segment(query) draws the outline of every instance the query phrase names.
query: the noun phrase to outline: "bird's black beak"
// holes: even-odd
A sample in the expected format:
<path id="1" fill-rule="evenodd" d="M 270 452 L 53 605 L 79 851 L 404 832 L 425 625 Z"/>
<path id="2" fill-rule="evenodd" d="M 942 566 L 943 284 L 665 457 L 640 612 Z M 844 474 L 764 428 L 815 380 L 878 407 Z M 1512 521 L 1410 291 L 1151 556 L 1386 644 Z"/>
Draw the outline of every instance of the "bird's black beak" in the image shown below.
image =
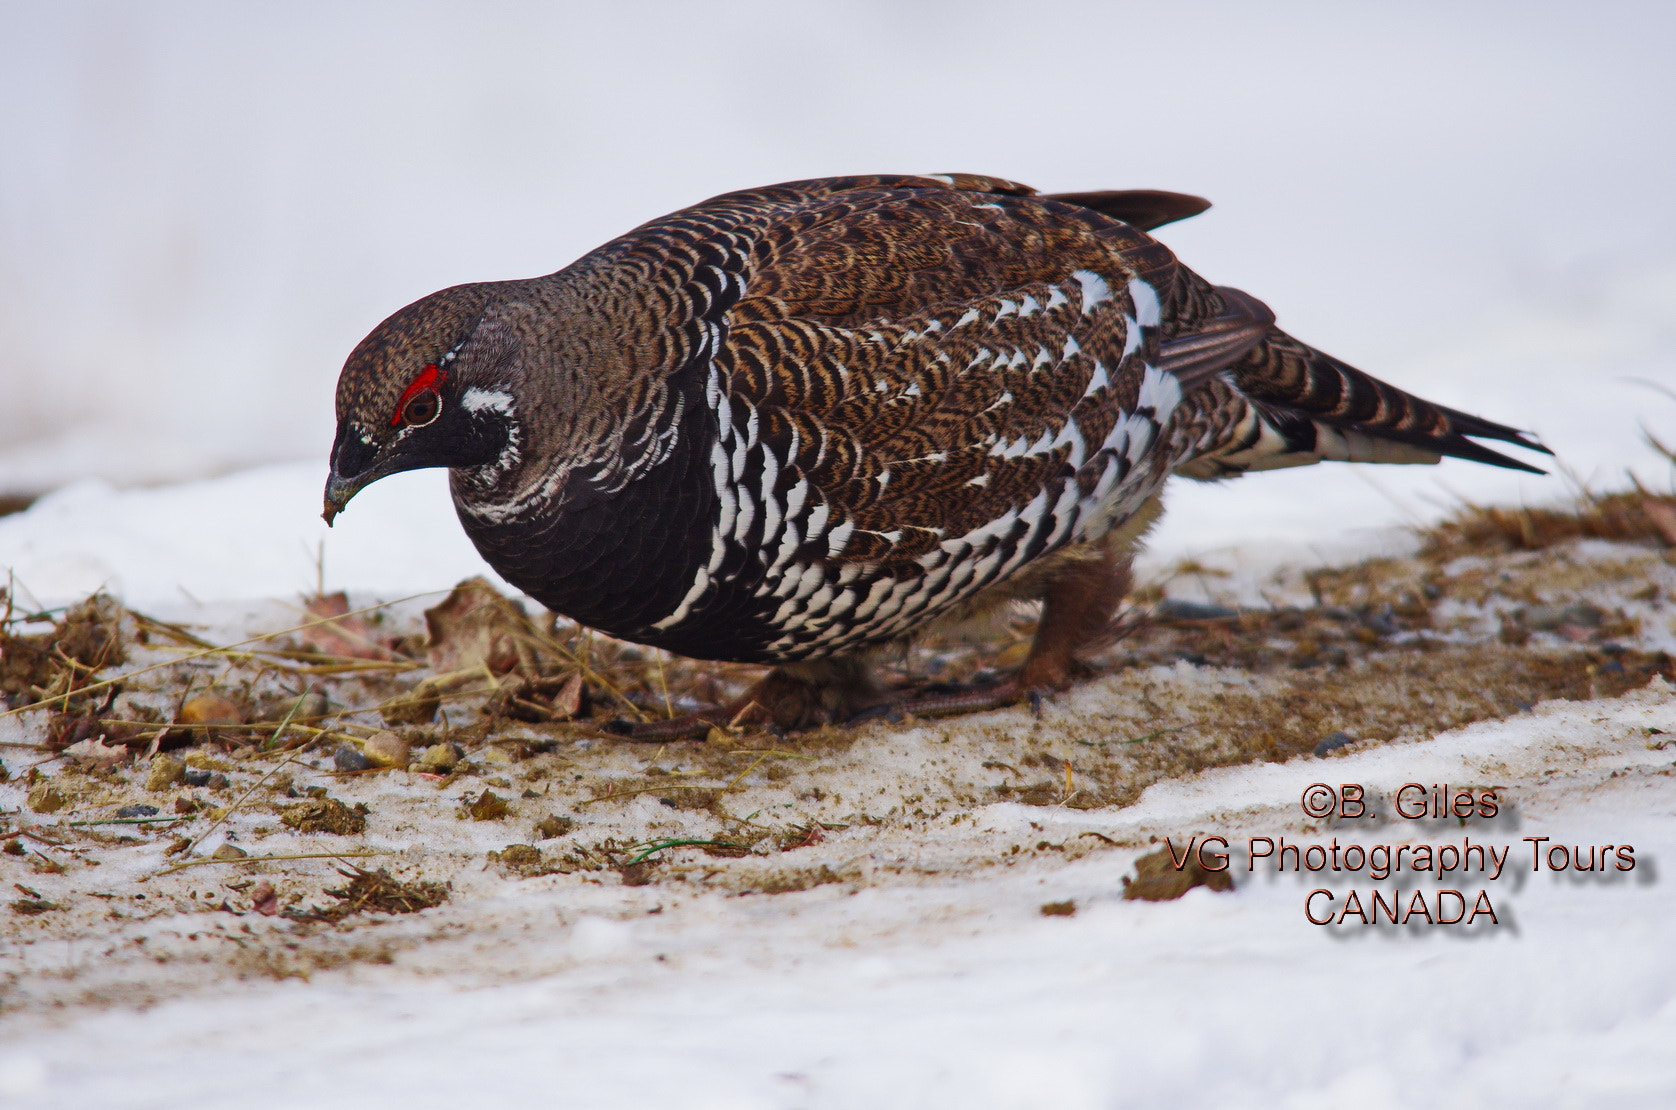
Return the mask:
<path id="1" fill-rule="evenodd" d="M 332 466 L 325 489 L 323 519 L 331 527 L 337 514 L 344 510 L 351 499 L 364 487 L 389 472 L 388 467 L 379 465 L 377 446 L 365 441 L 348 426 L 340 427 L 332 453 Z"/>
<path id="2" fill-rule="evenodd" d="M 327 483 L 324 498 L 324 508 L 322 517 L 328 526 L 332 526 L 336 515 L 345 509 L 348 502 L 365 483 L 343 478 L 334 472 L 330 476 Z"/>

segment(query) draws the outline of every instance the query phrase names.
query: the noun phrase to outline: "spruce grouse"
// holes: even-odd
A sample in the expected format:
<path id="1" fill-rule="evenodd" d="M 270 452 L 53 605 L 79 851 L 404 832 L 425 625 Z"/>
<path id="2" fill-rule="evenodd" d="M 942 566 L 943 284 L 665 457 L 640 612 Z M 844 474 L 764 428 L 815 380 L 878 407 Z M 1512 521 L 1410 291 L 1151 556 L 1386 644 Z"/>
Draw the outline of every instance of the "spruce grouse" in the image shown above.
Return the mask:
<path id="1" fill-rule="evenodd" d="M 548 277 L 450 287 L 395 312 L 353 350 L 336 386 L 337 431 L 324 503 L 327 523 L 369 482 L 411 468 L 448 466 L 457 515 L 480 553 L 505 579 L 553 610 L 613 636 L 695 657 L 776 665 L 748 696 L 786 728 L 846 718 L 885 700 L 868 669 L 868 656 L 933 625 L 964 619 L 1016 598 L 1045 602 L 1032 650 L 1017 675 L 992 689 L 909 701 L 922 712 L 995 705 L 1068 683 L 1077 651 L 1100 638 L 1129 585 L 1128 563 L 1171 473 L 1204 480 L 1326 460 L 1431 464 L 1445 455 L 1534 472 L 1474 438 L 1547 452 L 1523 432 L 1416 398 L 1291 338 L 1254 297 L 1203 281 L 1144 231 L 1208 208 L 1200 198 L 1148 190 L 1045 195 L 1003 179 L 957 174 L 828 178 L 730 193 L 643 225 Z"/>

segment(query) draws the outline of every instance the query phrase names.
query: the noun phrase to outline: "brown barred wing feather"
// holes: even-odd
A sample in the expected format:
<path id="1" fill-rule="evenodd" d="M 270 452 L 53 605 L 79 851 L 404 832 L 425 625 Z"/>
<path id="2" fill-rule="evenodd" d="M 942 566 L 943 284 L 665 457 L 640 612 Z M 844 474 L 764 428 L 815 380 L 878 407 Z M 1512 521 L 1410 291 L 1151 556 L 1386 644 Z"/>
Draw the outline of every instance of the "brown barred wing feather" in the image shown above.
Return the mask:
<path id="1" fill-rule="evenodd" d="M 1137 309 L 1130 282 L 1144 281 L 1153 300 L 1173 283 L 1173 258 L 1147 236 L 1094 213 L 1044 201 L 1014 201 L 1004 192 L 943 191 L 856 191 L 796 212 L 765 234 L 728 340 L 729 391 L 755 411 L 764 440 L 789 463 L 789 489 L 804 481 L 825 511 L 826 558 L 841 563 L 898 563 L 915 560 L 1010 513 L 1021 513 L 1049 487 L 1073 484 L 1136 396 L 1147 341 L 1139 317 L 1156 324 L 1156 303 Z"/>

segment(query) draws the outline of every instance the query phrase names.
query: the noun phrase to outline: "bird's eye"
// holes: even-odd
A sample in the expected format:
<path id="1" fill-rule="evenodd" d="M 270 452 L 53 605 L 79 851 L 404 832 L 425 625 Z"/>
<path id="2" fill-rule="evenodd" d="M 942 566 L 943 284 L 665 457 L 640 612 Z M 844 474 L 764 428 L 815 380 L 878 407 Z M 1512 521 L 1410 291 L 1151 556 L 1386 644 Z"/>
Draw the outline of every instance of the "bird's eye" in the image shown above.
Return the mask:
<path id="1" fill-rule="evenodd" d="M 441 411 L 441 400 L 437 393 L 429 390 L 417 394 L 408 400 L 402 408 L 401 417 L 403 424 L 412 427 L 422 427 L 430 424 L 437 419 Z"/>
<path id="2" fill-rule="evenodd" d="M 433 422 L 439 417 L 442 405 L 440 390 L 447 378 L 446 373 L 433 364 L 425 367 L 406 388 L 396 406 L 390 421 L 391 426 L 423 427 Z"/>

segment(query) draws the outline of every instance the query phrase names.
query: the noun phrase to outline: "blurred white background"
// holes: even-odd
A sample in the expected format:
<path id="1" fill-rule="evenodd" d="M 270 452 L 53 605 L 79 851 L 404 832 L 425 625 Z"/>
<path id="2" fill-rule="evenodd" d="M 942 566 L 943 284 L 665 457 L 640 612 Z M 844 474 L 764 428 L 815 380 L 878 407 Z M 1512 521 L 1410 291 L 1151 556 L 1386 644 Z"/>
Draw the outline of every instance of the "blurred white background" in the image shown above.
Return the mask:
<path id="1" fill-rule="evenodd" d="M 1611 482 L 1629 465 L 1663 484 L 1669 473 L 1641 441 L 1637 422 L 1676 429 L 1676 401 L 1626 378 L 1676 384 L 1676 151 L 1667 114 L 1676 100 L 1676 7 L 1667 3 L 1342 4 L 885 2 L 545 3 L 3 3 L 0 11 L 0 309 L 0 492 L 37 493 L 91 475 L 125 485 L 187 479 L 279 459 L 324 462 L 332 431 L 331 385 L 348 349 L 386 313 L 445 284 L 547 273 L 634 224 L 720 191 L 779 180 L 849 172 L 974 170 L 1050 188 L 1159 187 L 1207 194 L 1215 209 L 1162 235 L 1200 273 L 1263 297 L 1294 333 L 1377 374 L 1441 401 L 1540 432 L 1580 474 Z M 1248 482 L 1184 496 L 1233 518 L 1284 501 L 1299 513 L 1400 515 L 1363 477 L 1316 470 Z M 1563 488 L 1457 463 L 1417 474 L 1377 473 L 1380 489 L 1404 505 L 1439 503 L 1454 489 L 1476 497 L 1555 497 Z"/>

